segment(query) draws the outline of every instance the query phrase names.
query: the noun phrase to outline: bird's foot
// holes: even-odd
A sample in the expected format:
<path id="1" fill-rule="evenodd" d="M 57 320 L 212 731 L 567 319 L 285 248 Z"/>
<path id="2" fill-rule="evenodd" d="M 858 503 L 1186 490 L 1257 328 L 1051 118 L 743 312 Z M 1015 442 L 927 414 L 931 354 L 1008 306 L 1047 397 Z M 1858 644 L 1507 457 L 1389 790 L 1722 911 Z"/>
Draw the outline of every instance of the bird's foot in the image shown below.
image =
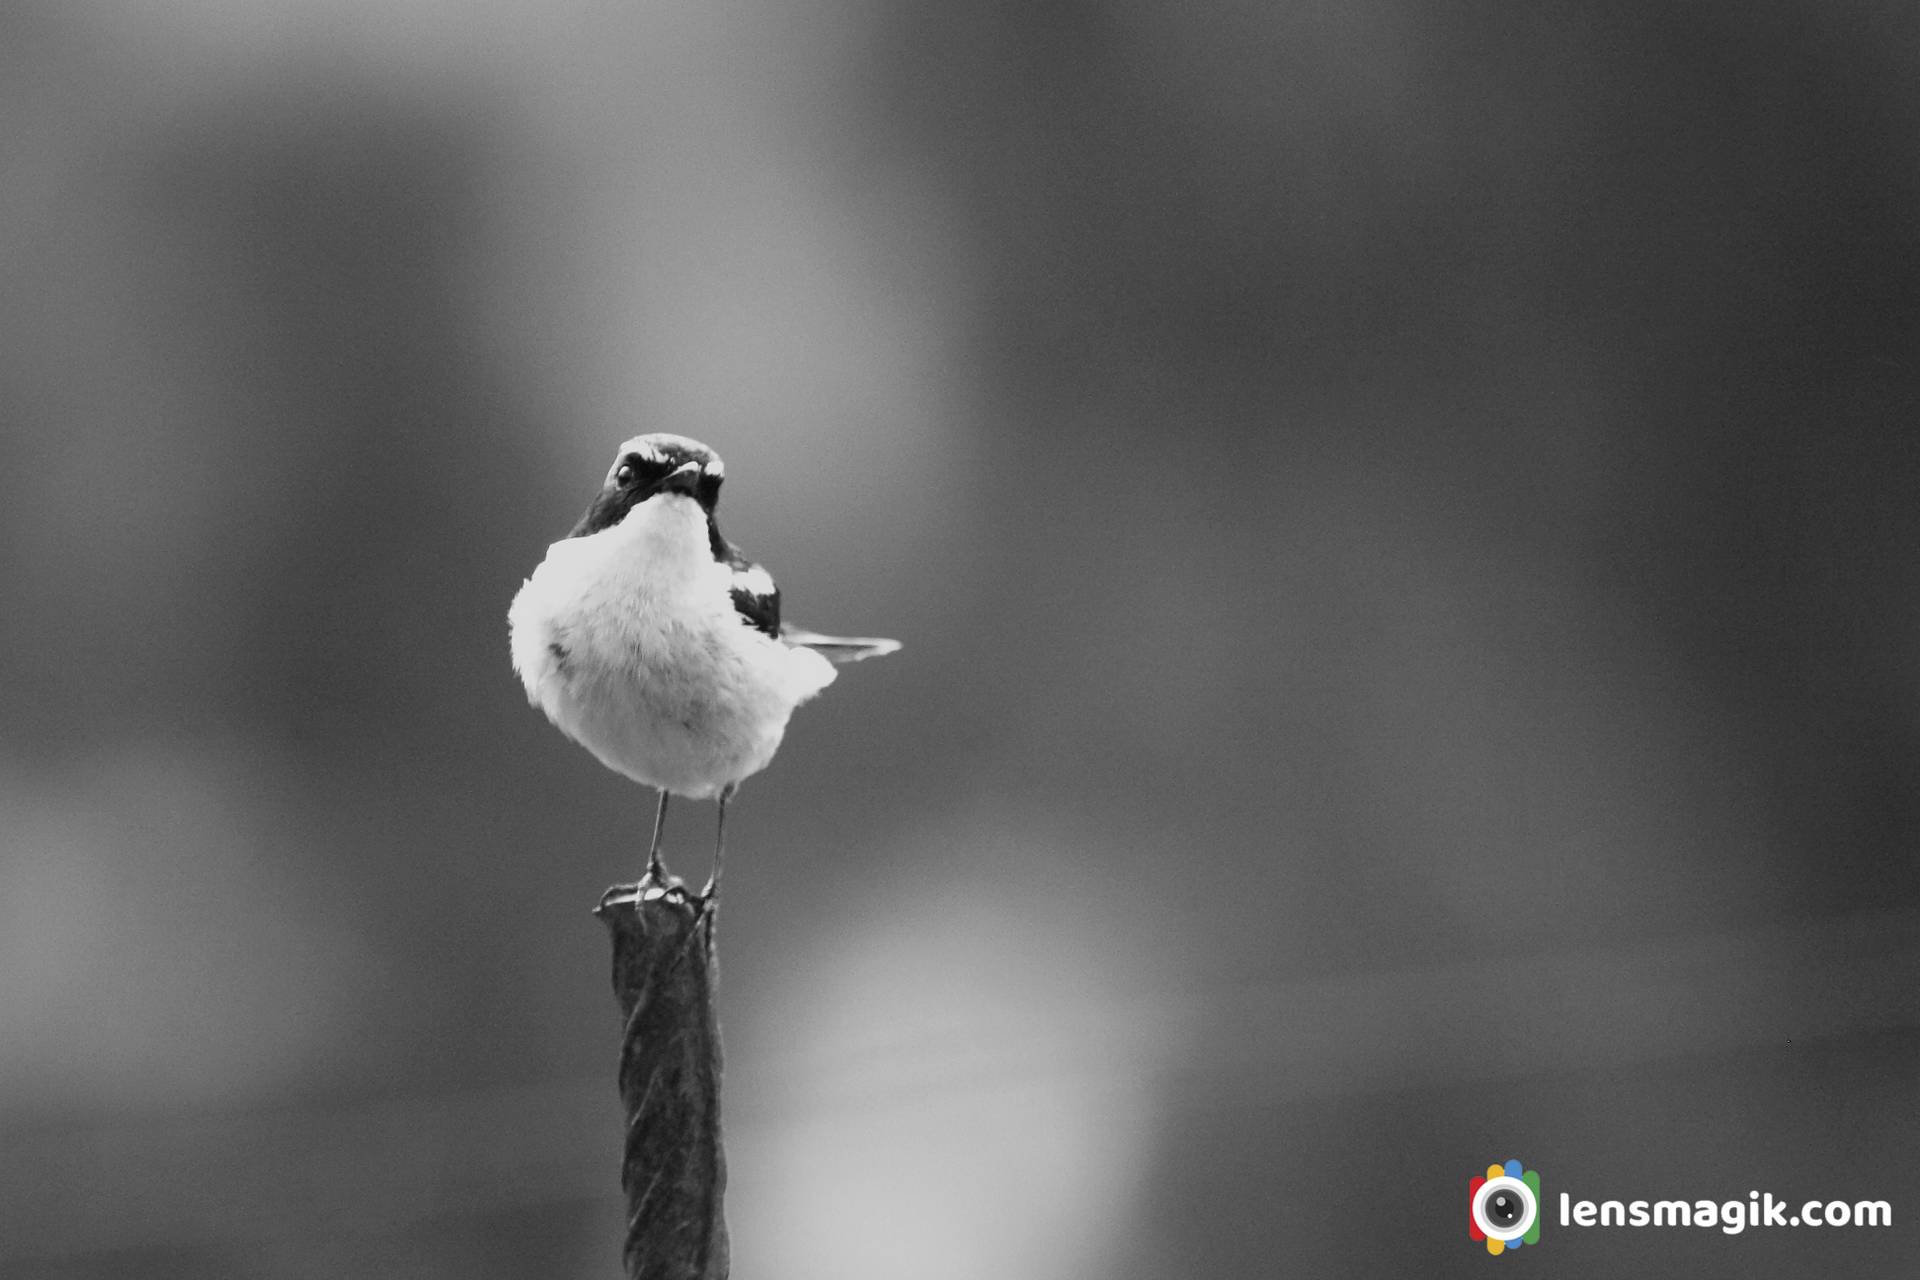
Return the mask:
<path id="1" fill-rule="evenodd" d="M 696 931 L 704 931 L 707 943 L 711 945 L 713 930 L 717 919 L 719 902 L 717 886 L 711 878 L 698 896 L 693 899 L 695 910 L 694 927 Z"/>

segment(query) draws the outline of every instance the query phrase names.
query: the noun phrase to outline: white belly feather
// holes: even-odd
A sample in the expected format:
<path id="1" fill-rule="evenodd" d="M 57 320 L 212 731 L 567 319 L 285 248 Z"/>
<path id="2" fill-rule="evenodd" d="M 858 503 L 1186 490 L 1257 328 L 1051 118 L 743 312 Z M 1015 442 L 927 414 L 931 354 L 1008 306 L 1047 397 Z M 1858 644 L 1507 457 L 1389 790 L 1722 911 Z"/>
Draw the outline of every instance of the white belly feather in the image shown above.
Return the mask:
<path id="1" fill-rule="evenodd" d="M 819 653 L 786 645 L 747 624 L 730 600 L 731 571 L 710 556 L 703 513 L 691 499 L 677 496 L 638 506 L 621 524 L 589 536 L 558 541 L 519 592 L 509 611 L 512 657 L 532 703 L 612 770 L 680 796 L 707 797 L 765 767 L 777 749 L 792 709 L 830 684 L 837 672 Z"/>

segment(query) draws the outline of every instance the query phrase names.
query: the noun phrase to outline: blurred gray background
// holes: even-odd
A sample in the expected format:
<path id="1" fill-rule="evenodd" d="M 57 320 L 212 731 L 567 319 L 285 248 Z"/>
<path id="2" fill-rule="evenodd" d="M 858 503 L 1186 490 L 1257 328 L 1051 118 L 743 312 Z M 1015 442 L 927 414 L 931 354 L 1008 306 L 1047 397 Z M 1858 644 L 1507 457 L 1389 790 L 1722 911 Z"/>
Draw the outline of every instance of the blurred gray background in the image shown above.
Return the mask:
<path id="1" fill-rule="evenodd" d="M 788 1280 L 1112 1280 L 1297 1275 L 1486 1275 L 1466 1231 L 1466 1178 L 1513 1156 L 1574 1197 L 1889 1199 L 1892 1231 L 1545 1231 L 1553 1275 L 1909 1275 L 1920 1252 L 1920 503 L 1920 14 L 1909 4 L 1035 3 L 454 3 L 449 0 L 39 0 L 0 13 L 0 1275 L 7 1277 L 610 1277 L 618 1272 L 616 1019 L 593 902 L 638 868 L 653 797 L 598 766 L 528 709 L 506 659 L 505 606 L 632 433 L 671 429 L 712 443 L 728 461 L 725 528 L 778 575 L 798 622 L 902 638 L 903 654 L 844 672 L 734 809 L 723 942 L 735 1273 Z M 668 833 L 677 867 L 704 877 L 712 807 L 679 805 Z"/>

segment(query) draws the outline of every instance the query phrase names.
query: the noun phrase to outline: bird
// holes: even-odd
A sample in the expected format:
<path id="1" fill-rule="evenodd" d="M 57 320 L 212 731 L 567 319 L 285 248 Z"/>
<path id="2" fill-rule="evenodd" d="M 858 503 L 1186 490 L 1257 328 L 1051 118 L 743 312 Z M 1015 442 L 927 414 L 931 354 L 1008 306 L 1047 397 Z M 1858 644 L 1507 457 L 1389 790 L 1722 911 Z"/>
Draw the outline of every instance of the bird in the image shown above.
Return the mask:
<path id="1" fill-rule="evenodd" d="M 508 609 L 511 661 L 532 706 L 610 769 L 659 792 L 646 865 L 647 879 L 666 882 L 661 843 L 669 798 L 715 799 L 718 805 L 713 867 L 699 901 L 712 904 L 718 894 L 728 804 L 743 781 L 772 762 L 793 710 L 834 682 L 837 665 L 895 652 L 900 642 L 880 638 L 827 636 L 792 625 L 782 617 L 781 593 L 766 569 L 748 559 L 721 532 L 714 513 L 725 474 L 722 458 L 701 442 L 666 432 L 626 439 L 584 514 L 525 580 Z"/>

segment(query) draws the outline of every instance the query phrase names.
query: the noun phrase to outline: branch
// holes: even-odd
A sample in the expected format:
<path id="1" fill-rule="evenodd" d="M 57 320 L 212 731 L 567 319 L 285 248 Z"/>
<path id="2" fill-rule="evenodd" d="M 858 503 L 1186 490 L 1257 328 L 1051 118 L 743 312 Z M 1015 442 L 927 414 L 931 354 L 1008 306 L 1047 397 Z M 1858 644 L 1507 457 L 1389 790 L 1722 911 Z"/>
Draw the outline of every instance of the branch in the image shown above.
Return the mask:
<path id="1" fill-rule="evenodd" d="M 720 1117 L 721 1045 L 714 998 L 717 970 L 710 919 L 703 923 L 698 903 L 677 879 L 657 880 L 650 875 L 642 883 L 609 888 L 595 912 L 612 934 L 612 982 L 624 1019 L 618 1083 L 627 1121 L 621 1180 L 627 1198 L 628 1223 L 623 1253 L 628 1280 L 727 1280 L 729 1255 L 723 1203 L 726 1176 Z"/>

